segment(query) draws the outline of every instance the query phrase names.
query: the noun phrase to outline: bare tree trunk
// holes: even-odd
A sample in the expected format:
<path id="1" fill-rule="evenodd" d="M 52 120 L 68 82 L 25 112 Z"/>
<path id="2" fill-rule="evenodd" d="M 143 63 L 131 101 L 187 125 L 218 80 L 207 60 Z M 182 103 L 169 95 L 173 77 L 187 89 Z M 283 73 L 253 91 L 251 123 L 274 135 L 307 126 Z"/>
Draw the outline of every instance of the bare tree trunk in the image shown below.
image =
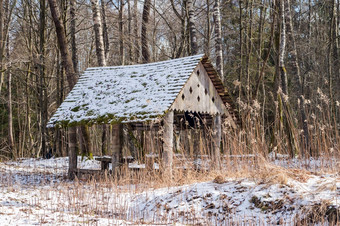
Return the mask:
<path id="1" fill-rule="evenodd" d="M 332 53 L 332 59 L 334 68 L 333 77 L 332 75 L 330 79 L 329 77 L 329 85 L 330 95 L 329 93 L 330 99 L 330 108 L 331 116 L 335 116 L 336 110 L 335 101 L 337 97 L 338 90 L 335 87 L 336 83 L 339 83 L 340 70 L 339 59 L 339 51 L 338 53 L 339 47 L 338 41 L 339 37 L 338 30 L 339 29 L 338 25 L 338 21 L 337 8 L 336 0 L 332 0 L 332 11 L 331 15 L 332 19 L 332 32 L 331 37 L 333 50 Z M 334 78 L 339 78 L 337 79 Z"/>
<path id="2" fill-rule="evenodd" d="M 78 57 L 77 53 L 76 34 L 76 13 L 75 9 L 76 5 L 76 0 L 70 0 L 70 29 L 71 41 L 72 57 L 72 61 L 74 70 L 77 75 L 79 73 L 78 66 Z"/>
<path id="3" fill-rule="evenodd" d="M 179 47 L 175 56 L 175 58 L 179 58 L 182 55 L 186 40 L 186 24 L 185 26 L 186 18 L 185 14 L 186 10 L 186 2 L 185 0 L 183 1 L 183 5 L 181 8 L 181 15 L 177 10 L 175 6 L 174 1 L 175 0 L 170 0 L 173 10 L 178 18 L 181 20 L 181 42 Z"/>
<path id="4" fill-rule="evenodd" d="M 240 101 L 241 99 L 242 84 L 243 70 L 243 14 L 243 10 L 242 5 L 243 1 L 241 0 L 239 0 L 239 38 L 239 61 L 238 76 L 238 80 L 240 83 L 240 85 L 238 87 L 238 97 Z M 240 109 L 237 110 L 240 112 Z"/>
<path id="5" fill-rule="evenodd" d="M 72 57 L 72 61 L 74 70 L 76 74 L 79 74 L 78 63 L 78 58 L 76 36 L 76 13 L 75 9 L 76 5 L 76 0 L 70 0 L 70 28 Z M 89 155 L 92 150 L 91 149 L 90 135 L 89 134 L 88 127 L 84 125 L 83 124 L 80 128 L 81 134 L 80 132 L 80 136 L 81 142 L 80 141 L 82 155 L 83 154 Z"/>
<path id="6" fill-rule="evenodd" d="M 139 62 L 140 52 L 139 40 L 138 29 L 138 22 L 137 15 L 138 9 L 137 4 L 138 6 L 137 0 L 134 0 L 133 14 L 134 28 L 134 36 L 135 40 L 134 45 L 134 59 L 135 63 L 137 63 Z"/>
<path id="7" fill-rule="evenodd" d="M 48 0 L 49 2 L 51 13 L 56 29 L 57 36 L 59 48 L 61 53 L 62 64 L 65 70 L 70 90 L 73 88 L 76 82 L 75 74 L 72 62 L 71 56 L 67 47 L 67 41 L 65 33 L 65 29 L 64 26 L 60 20 L 60 12 L 56 0 Z M 68 175 L 70 179 L 74 179 L 77 167 L 77 143 L 76 128 L 72 126 L 69 130 L 69 168 Z"/>
<path id="8" fill-rule="evenodd" d="M 98 64 L 98 66 L 106 66 L 106 61 L 104 49 L 104 43 L 102 33 L 102 26 L 100 13 L 98 0 L 91 0 L 91 2 L 93 14 L 94 30 L 95 34 L 96 52 Z"/>
<path id="9" fill-rule="evenodd" d="M 284 58 L 286 51 L 286 34 L 285 11 L 285 7 L 284 0 L 280 0 L 279 11 L 280 35 L 279 51 L 278 60 L 278 69 L 281 80 L 280 87 L 278 94 L 278 103 L 279 107 L 278 111 L 279 115 L 280 126 L 284 131 L 287 136 L 287 140 L 289 152 L 291 157 L 295 157 L 295 155 L 299 153 L 299 149 L 296 142 L 296 138 L 294 121 L 292 116 L 292 112 L 290 107 L 287 83 L 287 74 L 284 62 Z"/>
<path id="10" fill-rule="evenodd" d="M 187 0 L 188 18 L 190 38 L 190 51 L 191 49 L 190 55 L 194 55 L 198 53 L 198 48 L 197 39 L 195 22 L 196 20 L 194 10 L 193 0 Z"/>
<path id="11" fill-rule="evenodd" d="M 8 143 L 9 147 L 12 157 L 16 158 L 17 157 L 14 143 L 13 124 L 13 119 L 12 100 L 12 75 L 11 68 L 9 68 L 7 69 L 8 81 L 7 87 L 8 89 Z"/>
<path id="12" fill-rule="evenodd" d="M 0 0 L 0 95 L 1 93 L 1 92 L 4 80 L 4 61 L 3 57 L 4 51 L 4 21 L 3 4 L 3 0 Z"/>
<path id="13" fill-rule="evenodd" d="M 120 0 L 119 3 L 119 11 L 118 15 L 119 25 L 119 40 L 120 58 L 120 64 L 123 65 L 125 64 L 124 45 L 124 35 L 123 18 L 123 9 L 124 5 L 123 0 Z"/>
<path id="14" fill-rule="evenodd" d="M 102 33 L 102 26 L 100 13 L 99 8 L 99 4 L 98 0 L 91 0 L 93 14 L 94 30 L 95 34 L 96 52 L 98 64 L 98 66 L 106 66 L 106 61 L 104 49 L 104 43 Z M 102 140 L 102 154 L 106 154 L 107 152 L 107 125 L 103 125 Z"/>
<path id="15" fill-rule="evenodd" d="M 129 49 L 128 54 L 129 58 L 128 56 L 128 62 L 129 60 L 128 64 L 131 64 L 133 61 L 132 48 L 133 50 L 132 46 L 131 35 L 131 20 L 132 22 L 131 7 L 130 0 L 127 1 L 128 7 L 128 43 Z"/>
<path id="16" fill-rule="evenodd" d="M 145 0 L 144 3 L 142 20 L 141 39 L 143 63 L 147 63 L 150 62 L 150 54 L 148 46 L 148 37 L 147 39 L 148 28 L 147 30 L 148 25 L 150 12 L 151 0 Z"/>
<path id="17" fill-rule="evenodd" d="M 10 6 L 8 1 L 5 2 L 6 8 L 5 13 L 3 10 L 4 3 L 3 0 L 0 0 L 0 50 L 0 95 L 1 93 L 2 87 L 4 83 L 4 79 L 5 73 L 4 75 L 5 70 L 4 61 L 5 50 L 6 44 L 8 37 L 9 28 L 12 17 L 13 10 L 16 5 L 16 0 L 13 1 L 11 5 Z M 6 22 L 5 24 L 5 15 L 7 15 Z"/>
<path id="18" fill-rule="evenodd" d="M 303 80 L 301 76 L 298 57 L 297 55 L 297 51 L 295 39 L 293 26 L 291 16 L 290 4 L 290 0 L 285 0 L 285 8 L 287 35 L 289 36 L 292 47 L 292 50 L 289 54 L 291 57 L 294 69 L 294 74 L 296 74 L 299 88 L 300 111 L 301 117 L 301 122 L 303 129 L 304 133 L 303 142 L 305 151 L 301 153 L 304 155 L 310 151 L 310 145 L 308 128 L 308 124 L 306 115 L 305 110 L 305 100 L 304 93 Z"/>
<path id="19" fill-rule="evenodd" d="M 247 96 L 248 104 L 250 103 L 251 95 L 251 90 L 250 71 L 251 63 L 250 63 L 252 51 L 252 42 L 253 38 L 252 37 L 253 19 L 253 4 L 254 0 L 251 0 L 250 2 L 250 6 L 247 2 L 247 13 L 249 10 L 249 17 L 248 22 L 249 20 L 249 25 L 248 32 L 245 39 L 249 41 L 245 41 L 247 48 L 247 61 L 246 65 L 247 83 L 247 89 L 246 87 L 247 92 Z"/>
<path id="20" fill-rule="evenodd" d="M 206 36 L 205 53 L 209 58 L 210 54 L 210 41 L 211 31 L 210 14 L 210 0 L 206 0 L 206 7 L 207 5 L 206 12 L 206 21 L 207 27 Z M 215 21 L 215 16 L 214 19 Z M 214 17 L 214 14 L 213 15 Z"/>
<path id="21" fill-rule="evenodd" d="M 288 95 L 287 78 L 286 70 L 284 62 L 284 58 L 286 50 L 286 31 L 285 18 L 284 9 L 285 9 L 283 0 L 280 0 L 280 16 L 281 26 L 280 37 L 279 56 L 279 67 L 281 83 L 281 86 L 283 94 Z"/>
<path id="22" fill-rule="evenodd" d="M 40 34 L 40 62 L 39 69 L 40 67 L 39 80 L 39 98 L 40 112 L 41 140 L 41 152 L 43 157 L 46 157 L 47 152 L 46 141 L 46 134 L 47 112 L 47 91 L 45 85 L 45 40 L 46 12 L 46 4 L 45 0 L 40 0 Z"/>
<path id="23" fill-rule="evenodd" d="M 215 43 L 216 63 L 217 71 L 223 80 L 224 77 L 223 70 L 223 53 L 222 49 L 221 24 L 220 5 L 220 0 L 215 0 L 213 18 L 214 18 L 215 34 Z"/>
<path id="24" fill-rule="evenodd" d="M 108 55 L 110 48 L 109 40 L 108 35 L 108 31 L 106 19 L 106 5 L 105 0 L 101 0 L 102 19 L 103 29 L 103 38 L 104 42 L 105 56 L 106 60 L 108 57 Z"/>

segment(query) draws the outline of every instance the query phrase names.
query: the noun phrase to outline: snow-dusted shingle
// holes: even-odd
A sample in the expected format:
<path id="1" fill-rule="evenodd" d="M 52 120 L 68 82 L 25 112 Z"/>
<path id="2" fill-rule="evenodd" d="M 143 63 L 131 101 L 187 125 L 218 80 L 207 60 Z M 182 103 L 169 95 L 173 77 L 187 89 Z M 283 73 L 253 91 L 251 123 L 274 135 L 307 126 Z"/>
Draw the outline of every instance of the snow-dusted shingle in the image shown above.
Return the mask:
<path id="1" fill-rule="evenodd" d="M 197 55 L 188 57 L 154 63 L 126 66 L 102 67 L 88 68 L 81 77 L 67 97 L 50 120 L 48 124 L 49 127 L 60 126 L 67 126 L 90 122 L 99 123 L 129 122 L 136 121 L 146 121 L 163 115 L 169 108 L 197 65 L 202 59 L 204 55 Z"/>
<path id="2" fill-rule="evenodd" d="M 215 114 L 217 112 L 230 115 L 238 123 L 240 123 L 237 111 L 227 91 L 213 66 L 207 57 L 202 54 L 193 56 L 159 62 L 139 65 L 88 68 L 79 79 L 77 83 L 53 116 L 48 123 L 47 127 L 67 127 L 84 124 L 91 124 L 95 123 L 99 124 L 137 122 L 149 121 L 162 116 L 169 110 L 192 111 Z M 206 77 L 210 82 L 202 83 L 198 93 L 206 93 L 192 99 L 184 98 L 183 94 L 192 88 L 184 85 L 191 86 L 187 81 L 196 81 L 193 77 L 189 80 L 190 76 L 198 75 L 198 70 L 203 70 Z M 205 95 L 209 94 L 212 101 L 207 101 Z M 214 102 L 214 98 L 219 98 L 219 100 Z M 195 89 L 191 94 L 196 95 Z M 196 107 L 197 104 L 206 106 Z M 215 103 L 215 108 L 211 107 Z M 209 86 L 203 88 L 203 85 Z M 182 95 L 182 98 L 177 96 Z"/>

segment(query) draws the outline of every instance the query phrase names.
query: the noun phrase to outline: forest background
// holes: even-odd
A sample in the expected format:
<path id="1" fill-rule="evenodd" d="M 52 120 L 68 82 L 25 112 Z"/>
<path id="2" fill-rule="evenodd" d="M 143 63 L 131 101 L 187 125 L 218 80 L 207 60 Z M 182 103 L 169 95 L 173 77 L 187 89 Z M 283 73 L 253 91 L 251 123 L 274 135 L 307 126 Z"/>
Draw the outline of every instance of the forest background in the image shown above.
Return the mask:
<path id="1" fill-rule="evenodd" d="M 47 0 L 0 0 L 0 155 L 2 159 L 29 157 L 45 157 L 50 154 L 60 156 L 68 154 L 68 138 L 66 130 L 47 129 L 46 125 L 49 119 L 63 100 L 78 77 L 87 67 L 109 65 L 126 65 L 159 61 L 197 54 L 204 53 L 210 57 L 238 107 L 243 124 L 234 137 L 247 146 L 246 151 L 267 154 L 272 151 L 298 156 L 317 156 L 327 154 L 332 156 L 339 153 L 340 93 L 339 33 L 340 17 L 340 0 L 227 0 L 100 0 Z M 86 128 L 78 128 L 78 138 L 81 150 L 86 153 L 89 147 L 82 137 L 86 137 Z M 73 72 L 68 71 L 67 63 L 72 61 Z M 258 143 L 257 149 L 249 150 L 249 145 Z M 60 38 L 62 34 L 65 38 L 63 43 Z"/>

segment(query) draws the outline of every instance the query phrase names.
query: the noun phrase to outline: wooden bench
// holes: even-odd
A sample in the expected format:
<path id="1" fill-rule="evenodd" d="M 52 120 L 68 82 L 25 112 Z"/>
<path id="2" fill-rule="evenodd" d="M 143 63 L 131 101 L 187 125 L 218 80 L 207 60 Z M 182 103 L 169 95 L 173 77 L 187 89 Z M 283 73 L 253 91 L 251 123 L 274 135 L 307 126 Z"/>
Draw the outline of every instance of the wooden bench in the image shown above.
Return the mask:
<path id="1" fill-rule="evenodd" d="M 159 155 L 157 154 L 146 154 L 145 157 L 145 165 L 147 170 L 154 170 L 154 163 L 158 163 L 159 161 Z"/>
<path id="2" fill-rule="evenodd" d="M 95 161 L 96 160 L 101 162 L 101 170 L 108 170 L 109 168 L 109 164 L 112 163 L 112 157 L 110 156 L 103 156 L 99 157 L 95 157 Z M 134 158 L 131 156 L 124 156 L 120 161 L 120 163 L 130 163 L 134 161 Z"/>

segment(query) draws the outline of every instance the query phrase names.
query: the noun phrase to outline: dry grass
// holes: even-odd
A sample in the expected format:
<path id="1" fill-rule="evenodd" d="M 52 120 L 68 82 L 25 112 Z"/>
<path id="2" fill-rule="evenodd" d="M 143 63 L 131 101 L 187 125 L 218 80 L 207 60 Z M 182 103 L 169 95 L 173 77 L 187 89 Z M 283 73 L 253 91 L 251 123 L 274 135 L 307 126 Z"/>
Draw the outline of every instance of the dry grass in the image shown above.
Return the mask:
<path id="1" fill-rule="evenodd" d="M 223 130 L 221 156 L 221 168 L 217 170 L 212 159 L 212 138 L 213 132 L 205 125 L 199 125 L 197 129 L 190 132 L 184 127 L 184 134 L 176 134 L 182 138 L 181 144 L 177 147 L 172 177 L 162 171 L 162 162 L 157 162 L 161 170 L 147 170 L 133 171 L 124 165 L 116 175 L 104 174 L 85 177 L 80 177 L 71 183 L 66 180 L 44 189 L 48 182 L 44 182 L 35 187 L 39 194 L 36 199 L 30 199 L 30 205 L 39 206 L 49 203 L 49 210 L 57 212 L 65 211 L 84 216 L 87 223 L 91 224 L 87 217 L 93 215 L 104 218 L 133 219 L 137 218 L 128 211 L 130 207 L 126 194 L 131 196 L 159 188 L 165 188 L 207 181 L 212 181 L 217 184 L 225 184 L 226 178 L 238 180 L 244 178 L 254 181 L 257 185 L 265 184 L 269 186 L 275 184 L 286 185 L 292 180 L 304 183 L 314 175 L 329 174 L 336 174 L 340 172 L 340 153 L 339 149 L 340 139 L 338 130 L 331 119 L 324 113 L 320 113 L 320 122 L 311 116 L 309 121 L 314 123 L 310 125 L 311 143 L 311 151 L 302 150 L 304 146 L 301 139 L 297 139 L 300 152 L 296 154 L 295 158 L 290 157 L 288 145 L 288 139 L 282 128 L 270 133 L 266 129 L 261 119 L 253 112 L 253 117 L 247 117 L 242 130 L 231 129 L 226 122 Z M 339 223 L 339 209 L 331 208 L 329 203 L 322 202 L 311 206 L 307 206 L 301 211 L 302 215 L 295 217 L 294 222 L 298 225 L 303 225 L 328 222 L 332 224 Z M 137 151 L 136 156 L 143 156 L 148 153 L 161 156 L 160 134 L 155 131 L 143 135 L 144 147 L 149 147 Z M 264 219 L 246 220 L 241 217 L 231 217 L 225 219 L 224 224 L 242 223 L 252 225 L 256 225 L 267 222 Z M 262 203 L 254 197 L 254 205 L 274 209 L 280 207 L 279 203 Z M 336 184 L 321 184 L 316 192 L 327 190 L 333 191 L 337 189 Z M 12 175 L 6 179 L 2 179 L 2 185 L 8 186 L 8 190 L 15 189 L 15 183 L 11 181 Z M 215 220 L 213 217 L 202 224 L 214 224 Z M 302 132 L 293 128 L 295 135 Z M 129 150 L 125 149 L 125 155 L 132 154 Z M 146 159 L 140 158 L 138 163 L 143 163 Z M 144 219 L 139 219 L 136 223 L 142 223 Z M 284 220 L 275 223 L 285 224 Z M 197 218 L 197 223 L 203 222 Z M 159 210 L 155 210 L 155 217 Z M 46 220 L 42 218 L 40 224 Z M 192 215 L 189 219 L 197 217 Z M 197 141 L 192 141 L 194 136 Z M 195 222 L 190 219 L 190 224 Z"/>

